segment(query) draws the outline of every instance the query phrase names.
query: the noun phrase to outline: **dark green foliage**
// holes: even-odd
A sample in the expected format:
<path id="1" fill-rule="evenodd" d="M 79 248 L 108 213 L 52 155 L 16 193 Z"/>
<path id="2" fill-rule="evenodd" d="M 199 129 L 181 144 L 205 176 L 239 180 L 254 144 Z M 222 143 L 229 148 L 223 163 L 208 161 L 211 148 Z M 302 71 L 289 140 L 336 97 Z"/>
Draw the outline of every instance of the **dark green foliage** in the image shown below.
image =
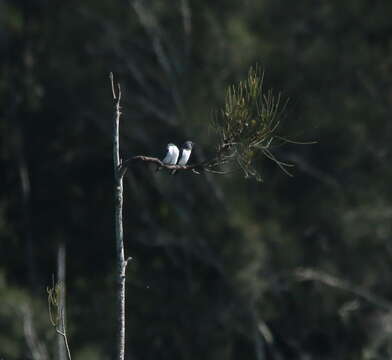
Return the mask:
<path id="1" fill-rule="evenodd" d="M 47 287 L 48 305 L 48 312 L 50 321 L 53 326 L 54 327 L 61 326 L 61 324 L 62 314 L 64 309 L 61 308 L 61 299 L 60 301 L 61 294 L 62 290 L 63 292 L 62 285 L 57 283 L 50 287 L 52 288 Z"/>
<path id="2" fill-rule="evenodd" d="M 269 149 L 274 139 L 275 134 L 279 126 L 282 113 L 286 105 L 280 106 L 281 98 L 280 94 L 275 97 L 271 90 L 264 91 L 263 87 L 264 73 L 263 74 L 258 66 L 250 68 L 247 79 L 235 85 L 229 86 L 226 92 L 224 108 L 216 115 L 213 121 L 213 126 L 219 140 L 219 144 L 217 150 L 218 158 L 221 163 L 231 162 L 235 161 L 244 173 L 245 177 L 253 176 L 258 180 L 262 180 L 254 165 L 254 159 L 257 152 L 261 152 L 270 159 L 277 163 L 288 174 L 284 167 L 290 165 L 279 161 L 274 156 Z"/>

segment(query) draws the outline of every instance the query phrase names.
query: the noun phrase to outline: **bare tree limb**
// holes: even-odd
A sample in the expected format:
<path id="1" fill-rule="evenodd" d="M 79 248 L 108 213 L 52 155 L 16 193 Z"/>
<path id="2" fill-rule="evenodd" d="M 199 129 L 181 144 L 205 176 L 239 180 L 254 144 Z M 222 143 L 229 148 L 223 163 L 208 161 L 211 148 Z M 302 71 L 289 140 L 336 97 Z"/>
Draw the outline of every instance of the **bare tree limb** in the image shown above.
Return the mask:
<path id="1" fill-rule="evenodd" d="M 179 170 L 190 170 L 198 168 L 203 166 L 203 163 L 194 165 L 188 165 L 184 166 L 178 165 L 171 165 L 163 163 L 160 159 L 153 157 L 146 156 L 142 155 L 138 155 L 130 158 L 124 161 L 120 166 L 120 170 L 133 164 L 137 162 L 142 162 L 155 164 L 160 167 L 172 170 L 174 169 Z"/>
<path id="2" fill-rule="evenodd" d="M 347 281 L 315 269 L 307 268 L 299 268 L 294 270 L 294 277 L 301 281 L 317 281 L 331 287 L 340 289 L 351 293 L 374 305 L 375 305 L 387 311 L 392 311 L 392 302 L 389 301 L 373 293 L 367 289 L 360 286 L 354 285 Z"/>
<path id="3" fill-rule="evenodd" d="M 169 170 L 191 171 L 195 174 L 200 175 L 202 171 L 214 174 L 225 175 L 231 172 L 227 171 L 215 170 L 218 166 L 225 164 L 225 159 L 215 159 L 208 160 L 195 164 L 182 166 L 180 165 L 173 165 L 165 164 L 158 158 L 141 155 L 137 155 L 130 158 L 123 162 L 120 166 L 119 171 L 123 176 L 126 172 L 128 167 L 136 163 L 149 163 L 157 165 L 157 168 L 165 168 Z"/>

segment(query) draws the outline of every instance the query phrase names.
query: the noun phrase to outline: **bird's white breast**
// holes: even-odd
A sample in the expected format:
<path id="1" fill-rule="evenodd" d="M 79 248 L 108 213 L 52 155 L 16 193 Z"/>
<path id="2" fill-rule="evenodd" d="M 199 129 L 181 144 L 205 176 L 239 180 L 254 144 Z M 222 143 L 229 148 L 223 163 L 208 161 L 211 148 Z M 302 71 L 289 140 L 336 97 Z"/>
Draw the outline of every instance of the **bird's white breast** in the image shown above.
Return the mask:
<path id="1" fill-rule="evenodd" d="M 191 152 L 191 150 L 185 149 L 183 149 L 182 152 L 181 157 L 178 163 L 178 165 L 184 166 L 185 165 L 186 165 L 189 159 Z"/>
<path id="2" fill-rule="evenodd" d="M 179 155 L 179 148 L 178 150 L 177 146 L 172 146 L 169 148 L 169 152 L 170 150 L 172 155 L 171 159 L 170 164 L 175 165 L 177 162 Z"/>
<path id="3" fill-rule="evenodd" d="M 165 164 L 173 165 L 176 164 L 178 159 L 179 153 L 178 147 L 174 145 L 170 145 L 169 147 L 168 145 L 168 150 L 166 155 L 162 161 Z"/>

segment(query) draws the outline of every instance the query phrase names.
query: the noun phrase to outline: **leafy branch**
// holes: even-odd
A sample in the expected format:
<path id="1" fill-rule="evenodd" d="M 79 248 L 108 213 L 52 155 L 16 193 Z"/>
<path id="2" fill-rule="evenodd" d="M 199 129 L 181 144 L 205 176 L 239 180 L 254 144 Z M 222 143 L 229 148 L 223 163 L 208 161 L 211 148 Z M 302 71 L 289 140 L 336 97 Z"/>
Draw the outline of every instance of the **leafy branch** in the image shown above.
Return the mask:
<path id="1" fill-rule="evenodd" d="M 217 155 L 218 164 L 229 162 L 235 162 L 243 172 L 246 177 L 254 177 L 258 180 L 262 180 L 253 163 L 258 153 L 260 152 L 268 158 L 276 163 L 286 174 L 291 175 L 286 168 L 294 166 L 278 160 L 270 150 L 273 141 L 276 136 L 276 132 L 280 124 L 280 120 L 289 101 L 282 101 L 281 94 L 275 96 L 271 90 L 264 92 L 263 86 L 264 78 L 264 73 L 257 66 L 250 68 L 246 79 L 228 87 L 225 97 L 225 104 L 222 110 L 217 112 L 212 122 L 212 126 L 218 138 Z"/>

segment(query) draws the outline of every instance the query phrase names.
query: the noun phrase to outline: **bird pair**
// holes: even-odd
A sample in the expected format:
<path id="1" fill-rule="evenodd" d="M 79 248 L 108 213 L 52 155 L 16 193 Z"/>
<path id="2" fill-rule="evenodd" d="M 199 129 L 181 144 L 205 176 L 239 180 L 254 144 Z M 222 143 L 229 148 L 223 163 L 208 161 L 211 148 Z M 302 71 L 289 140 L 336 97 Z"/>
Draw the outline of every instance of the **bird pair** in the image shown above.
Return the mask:
<path id="1" fill-rule="evenodd" d="M 165 156 L 162 161 L 164 164 L 169 165 L 178 165 L 185 166 L 189 160 L 194 143 L 191 141 L 186 141 L 183 145 L 181 149 L 181 155 L 178 148 L 175 144 L 171 143 L 170 142 L 167 146 L 167 152 Z M 173 173 L 175 172 L 174 170 Z"/>

